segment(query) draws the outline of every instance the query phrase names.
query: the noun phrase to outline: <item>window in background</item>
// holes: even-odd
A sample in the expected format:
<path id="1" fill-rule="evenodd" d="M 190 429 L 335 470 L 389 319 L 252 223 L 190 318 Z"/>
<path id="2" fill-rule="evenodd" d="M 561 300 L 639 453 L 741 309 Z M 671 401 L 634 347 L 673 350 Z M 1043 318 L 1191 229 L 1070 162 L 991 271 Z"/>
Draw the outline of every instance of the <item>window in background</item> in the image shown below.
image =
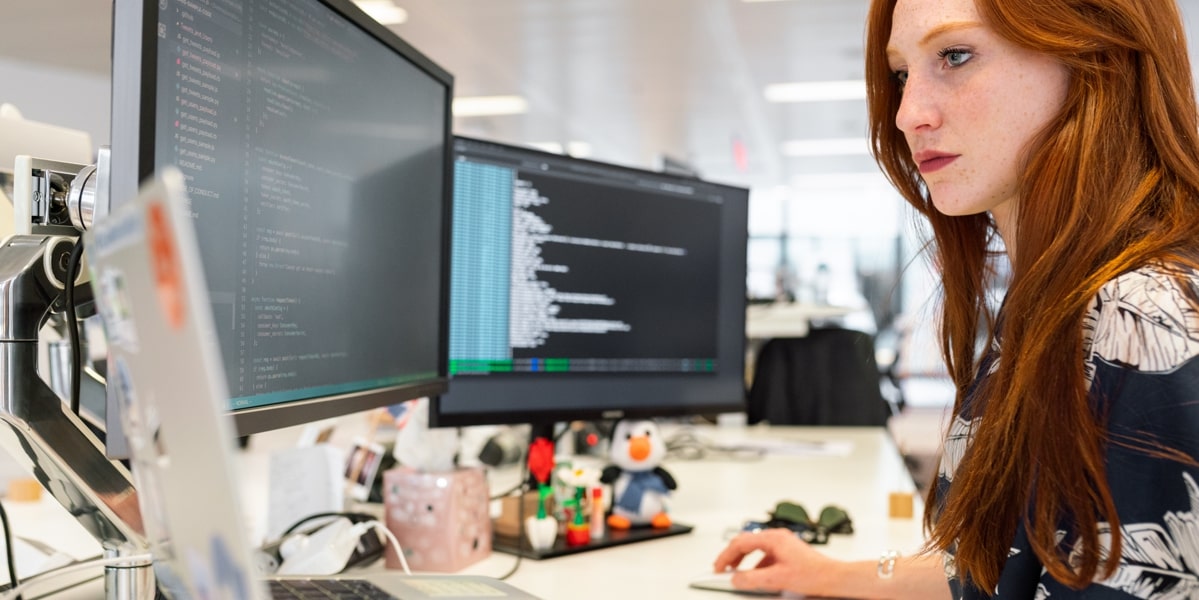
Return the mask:
<path id="1" fill-rule="evenodd" d="M 884 328 L 905 305 L 901 274 L 912 255 L 905 240 L 905 229 L 909 224 L 903 202 L 878 172 L 803 175 L 795 177 L 790 185 L 754 191 L 750 199 L 750 233 L 747 289 L 751 299 L 782 299 L 868 307 L 877 325 Z"/>
<path id="2" fill-rule="evenodd" d="M 747 291 L 751 300 L 771 301 L 779 298 L 862 308 L 850 318 L 838 319 L 836 325 L 868 331 L 876 336 L 876 354 L 884 370 L 894 363 L 899 376 L 911 374 L 915 387 L 902 393 L 909 405 L 940 407 L 952 403 L 953 397 L 938 384 L 946 380 L 934 326 L 938 280 L 920 251 L 924 234 L 916 229 L 918 223 L 910 208 L 878 172 L 805 175 L 798 176 L 787 186 L 755 190 L 750 197 L 750 207 Z"/>

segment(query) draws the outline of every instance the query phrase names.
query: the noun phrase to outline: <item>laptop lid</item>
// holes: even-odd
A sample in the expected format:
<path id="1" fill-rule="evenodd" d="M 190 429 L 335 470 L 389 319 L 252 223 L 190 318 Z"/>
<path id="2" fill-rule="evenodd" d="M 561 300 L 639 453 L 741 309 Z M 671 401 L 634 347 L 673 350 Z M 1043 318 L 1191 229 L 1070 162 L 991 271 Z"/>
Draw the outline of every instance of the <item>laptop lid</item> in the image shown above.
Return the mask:
<path id="1" fill-rule="evenodd" d="M 160 583 L 181 589 L 187 598 L 262 598 L 266 589 L 256 578 L 234 484 L 233 433 L 221 403 L 228 397 L 187 197 L 184 178 L 177 170 L 169 169 L 143 187 L 138 198 L 105 218 L 83 236 L 97 304 L 105 326 L 110 355 L 108 383 L 115 387 L 129 441 L 135 481 Z"/>

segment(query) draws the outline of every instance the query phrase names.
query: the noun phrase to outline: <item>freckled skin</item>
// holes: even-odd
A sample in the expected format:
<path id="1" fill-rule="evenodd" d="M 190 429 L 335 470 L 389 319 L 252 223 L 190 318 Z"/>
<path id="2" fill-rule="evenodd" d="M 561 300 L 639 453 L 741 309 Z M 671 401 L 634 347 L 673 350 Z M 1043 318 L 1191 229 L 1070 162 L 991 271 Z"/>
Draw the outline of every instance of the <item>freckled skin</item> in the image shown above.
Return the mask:
<path id="1" fill-rule="evenodd" d="M 1068 70 L 1052 58 L 1019 47 L 999 37 L 982 22 L 972 0 L 898 0 L 888 46 L 889 66 L 907 77 L 896 122 L 913 152 L 932 151 L 957 157 L 945 167 L 922 174 L 936 208 L 947 215 L 968 215 L 990 210 L 1006 242 L 1014 242 L 1014 212 L 1020 168 L 1030 142 L 1060 110 L 1067 94 Z"/>

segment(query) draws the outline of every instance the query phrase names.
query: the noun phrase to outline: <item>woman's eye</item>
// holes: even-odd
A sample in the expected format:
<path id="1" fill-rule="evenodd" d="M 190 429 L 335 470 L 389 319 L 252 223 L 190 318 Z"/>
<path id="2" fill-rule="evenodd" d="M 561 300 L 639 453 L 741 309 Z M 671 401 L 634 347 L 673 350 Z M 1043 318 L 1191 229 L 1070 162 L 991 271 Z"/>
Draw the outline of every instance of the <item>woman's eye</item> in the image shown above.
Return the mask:
<path id="1" fill-rule="evenodd" d="M 939 56 L 946 61 L 947 65 L 951 67 L 957 67 L 969 61 L 973 55 L 971 51 L 951 48 L 940 51 Z"/>
<path id="2" fill-rule="evenodd" d="M 901 88 L 905 85 L 908 78 L 908 71 L 896 71 L 891 74 L 895 80 Z"/>

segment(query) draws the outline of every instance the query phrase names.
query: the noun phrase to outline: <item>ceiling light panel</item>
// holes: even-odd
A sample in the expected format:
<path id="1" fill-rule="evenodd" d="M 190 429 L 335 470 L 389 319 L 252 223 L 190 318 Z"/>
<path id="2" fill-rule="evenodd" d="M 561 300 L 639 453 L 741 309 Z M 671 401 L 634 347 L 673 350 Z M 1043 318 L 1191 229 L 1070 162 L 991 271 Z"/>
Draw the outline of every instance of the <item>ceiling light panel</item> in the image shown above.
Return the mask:
<path id="1" fill-rule="evenodd" d="M 763 92 L 767 101 L 779 103 L 857 100 L 866 99 L 866 88 L 864 80 L 838 80 L 830 81 L 796 82 L 772 84 L 767 86 Z"/>
<path id="2" fill-rule="evenodd" d="M 453 99 L 453 114 L 457 117 L 471 117 L 522 114 L 528 111 L 528 103 L 522 96 L 507 95 L 505 96 L 489 96 L 461 97 Z"/>

